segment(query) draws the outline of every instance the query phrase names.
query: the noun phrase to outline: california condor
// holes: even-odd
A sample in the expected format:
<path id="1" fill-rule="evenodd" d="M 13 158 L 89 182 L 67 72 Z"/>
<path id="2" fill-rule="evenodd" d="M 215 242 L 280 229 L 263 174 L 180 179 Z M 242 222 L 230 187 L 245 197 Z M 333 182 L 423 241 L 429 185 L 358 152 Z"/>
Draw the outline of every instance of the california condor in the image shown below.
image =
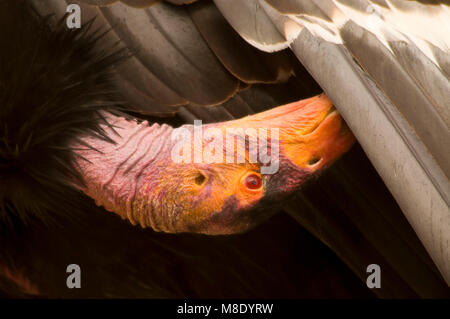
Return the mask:
<path id="1" fill-rule="evenodd" d="M 142 0 L 30 1 L 0 0 L 0 204 L 0 295 L 7 297 L 366 297 L 449 297 L 449 288 L 442 276 L 449 279 L 448 228 L 448 147 L 448 40 L 431 24 L 429 34 L 415 27 L 410 33 L 404 27 L 412 16 L 419 20 L 427 15 L 444 20 L 450 8 L 439 1 L 275 1 L 165 1 Z M 243 143 L 244 163 L 174 163 L 174 131 L 188 134 L 189 141 L 195 140 L 196 118 L 208 124 L 200 128 L 203 134 L 211 127 L 227 136 L 226 128 L 279 129 L 278 135 L 269 136 L 281 146 L 275 174 L 262 174 L 266 162 L 251 162 L 252 151 Z M 383 285 L 379 289 L 366 288 L 367 265 L 381 265 Z M 71 264 L 81 265 L 82 289 L 68 289 L 66 268 Z M 80 4 L 82 28 L 67 28 L 67 4 Z M 217 145 L 202 136 L 200 151 Z M 346 126 L 331 100 L 345 117 L 352 131 Z M 353 133 L 359 141 L 334 164 L 330 165 L 354 144 Z M 429 115 L 425 124 L 416 112 Z M 424 198 L 433 206 L 423 211 Z M 238 134 L 245 143 L 251 137 Z"/>

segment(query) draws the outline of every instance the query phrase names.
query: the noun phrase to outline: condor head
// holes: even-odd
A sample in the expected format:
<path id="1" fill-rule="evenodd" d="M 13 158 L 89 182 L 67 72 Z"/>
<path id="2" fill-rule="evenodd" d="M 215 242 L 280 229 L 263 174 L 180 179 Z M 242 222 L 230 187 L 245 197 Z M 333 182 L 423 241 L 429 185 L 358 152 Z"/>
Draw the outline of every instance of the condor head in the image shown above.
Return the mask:
<path id="1" fill-rule="evenodd" d="M 323 94 L 312 98 L 289 104 L 237 120 L 205 125 L 185 125 L 175 129 L 167 125 L 151 124 L 109 115 L 105 116 L 107 123 L 101 126 L 111 142 L 93 137 L 81 137 L 82 142 L 73 146 L 77 153 L 79 172 L 85 181 L 84 192 L 109 211 L 114 212 L 132 223 L 166 232 L 196 232 L 208 234 L 227 234 L 245 231 L 269 215 L 274 205 L 300 187 L 303 183 L 329 165 L 352 146 L 354 138 L 327 97 Z"/>

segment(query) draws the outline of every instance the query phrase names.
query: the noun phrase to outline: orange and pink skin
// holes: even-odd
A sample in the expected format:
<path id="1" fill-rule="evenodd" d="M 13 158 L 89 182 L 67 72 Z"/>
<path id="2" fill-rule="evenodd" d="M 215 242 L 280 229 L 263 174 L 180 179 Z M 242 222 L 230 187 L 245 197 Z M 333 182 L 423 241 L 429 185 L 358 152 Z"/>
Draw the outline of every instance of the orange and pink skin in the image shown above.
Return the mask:
<path id="1" fill-rule="evenodd" d="M 297 189 L 310 177 L 330 165 L 351 147 L 355 140 L 328 98 L 323 94 L 315 97 L 282 106 L 237 120 L 202 126 L 204 130 L 213 127 L 224 131 L 228 128 L 279 128 L 279 170 L 274 174 L 261 176 L 263 183 L 259 189 L 249 189 L 245 184 L 245 177 L 249 174 L 260 174 L 261 164 L 247 161 L 241 164 L 211 163 L 175 163 L 170 156 L 174 143 L 170 138 L 173 130 L 170 126 L 137 122 L 109 115 L 108 120 L 116 129 L 105 127 L 106 134 L 117 143 L 114 144 L 91 137 L 86 137 L 82 139 L 98 151 L 87 149 L 77 151 L 85 160 L 79 159 L 77 163 L 87 186 L 81 189 L 98 204 L 128 220 L 133 224 L 166 232 L 194 232 L 208 234 L 228 234 L 246 231 L 270 215 L 280 198 L 288 195 Z M 308 164 L 312 158 L 319 159 L 313 165 Z M 196 182 L 200 175 L 204 177 L 202 184 Z M 203 140 L 203 148 L 212 142 Z M 191 131 L 193 126 L 183 126 Z"/>

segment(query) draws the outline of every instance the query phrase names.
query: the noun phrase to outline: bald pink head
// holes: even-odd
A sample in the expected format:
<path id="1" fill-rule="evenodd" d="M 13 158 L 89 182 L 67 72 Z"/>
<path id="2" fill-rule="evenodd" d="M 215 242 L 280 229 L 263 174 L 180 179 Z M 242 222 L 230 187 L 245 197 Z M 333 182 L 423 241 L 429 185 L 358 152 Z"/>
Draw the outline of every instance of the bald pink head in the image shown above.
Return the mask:
<path id="1" fill-rule="evenodd" d="M 93 147 L 88 149 L 77 144 L 78 164 L 86 185 L 81 189 L 107 210 L 118 214 L 132 223 L 166 232 L 197 232 L 211 234 L 225 234 L 245 231 L 265 218 L 274 210 L 267 208 L 276 205 L 280 197 L 290 194 L 311 176 L 329 165 L 352 146 L 354 139 L 327 97 L 323 95 L 282 106 L 238 120 L 201 126 L 185 125 L 176 129 L 166 125 L 150 124 L 145 121 L 141 123 L 108 114 L 104 130 L 114 143 L 91 137 L 82 137 L 83 142 Z"/>

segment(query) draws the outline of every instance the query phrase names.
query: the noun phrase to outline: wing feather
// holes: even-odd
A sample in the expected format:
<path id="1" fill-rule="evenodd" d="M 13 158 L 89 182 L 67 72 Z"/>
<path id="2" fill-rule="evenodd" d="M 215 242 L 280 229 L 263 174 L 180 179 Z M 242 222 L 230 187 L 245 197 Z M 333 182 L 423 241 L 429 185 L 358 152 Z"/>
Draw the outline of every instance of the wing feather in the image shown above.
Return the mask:
<path id="1" fill-rule="evenodd" d="M 204 42 L 201 36 L 184 8 L 180 7 L 174 7 L 162 3 L 145 9 L 134 9 L 121 4 L 101 8 L 103 14 L 124 43 L 135 52 L 135 56 L 155 75 L 181 96 L 195 103 L 203 105 L 213 105 L 224 101 L 236 92 L 238 88 L 238 81 L 226 71 Z M 186 81 L 188 75 L 190 80 Z"/>
<path id="2" fill-rule="evenodd" d="M 202 1 L 189 6 L 189 12 L 195 24 L 209 46 L 227 69 L 235 76 L 242 81 L 248 83 L 276 83 L 287 79 L 292 75 L 294 63 L 289 51 L 282 51 L 271 54 L 260 51 L 244 42 L 240 36 L 234 31 L 212 2 L 208 2 Z"/>

